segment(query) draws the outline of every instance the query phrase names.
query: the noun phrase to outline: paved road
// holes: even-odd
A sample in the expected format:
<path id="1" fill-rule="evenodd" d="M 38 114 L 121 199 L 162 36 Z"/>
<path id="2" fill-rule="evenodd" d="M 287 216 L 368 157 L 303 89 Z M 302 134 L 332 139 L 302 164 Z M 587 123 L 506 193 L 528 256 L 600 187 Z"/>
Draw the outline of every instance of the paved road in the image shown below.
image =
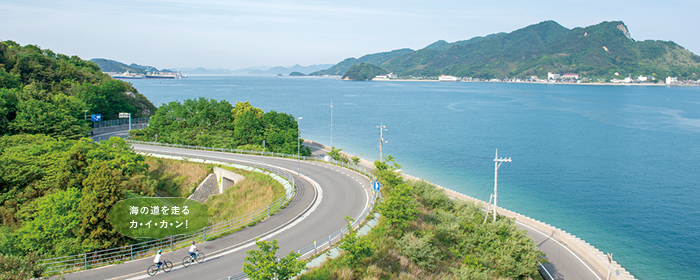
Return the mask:
<path id="1" fill-rule="evenodd" d="M 527 231 L 529 236 L 531 236 L 538 246 L 540 250 L 546 254 L 549 264 L 543 264 L 553 279 L 560 280 L 564 279 L 569 280 L 581 280 L 596 279 L 594 280 L 606 279 L 605 275 L 597 273 L 590 269 L 591 265 L 571 251 L 564 245 L 544 234 L 522 224 L 518 223 L 518 227 Z M 328 152 L 316 146 L 311 146 L 312 150 L 314 154 L 324 154 Z M 306 171 L 308 163 L 302 162 L 302 173 L 307 174 L 313 174 L 316 169 Z M 330 195 L 336 196 L 330 192 L 334 192 L 339 189 L 326 189 L 324 186 L 324 199 Z M 327 172 L 330 176 L 325 179 L 333 182 L 333 176 L 340 178 L 345 176 L 339 176 L 337 172 Z M 256 160 L 270 159 L 253 156 L 241 156 L 244 158 Z M 292 168 L 289 167 L 289 160 L 283 160 L 288 168 L 296 170 L 296 162 L 292 162 Z M 299 245 L 300 247 L 310 243 L 306 242 Z M 285 252 L 289 249 L 282 248 L 281 252 Z M 200 151 L 186 150 L 189 152 L 202 152 Z M 239 272 L 241 266 L 236 263 Z M 337 226 L 335 229 L 331 228 L 328 232 L 336 230 Z M 365 187 L 368 184 L 365 179 Z M 310 177 L 315 178 L 314 176 L 309 175 Z M 211 279 L 207 277 L 203 279 Z M 312 173 L 307 172 L 312 171 Z"/>
<path id="2" fill-rule="evenodd" d="M 344 216 L 349 215 L 356 218 L 361 213 L 371 197 L 370 184 L 368 179 L 356 173 L 327 164 L 301 161 L 302 186 L 298 186 L 298 195 L 288 207 L 264 221 L 223 238 L 198 245 L 207 255 L 207 260 L 203 263 L 184 268 L 179 264 L 186 253 L 184 249 L 163 255 L 175 264 L 175 269 L 167 274 L 160 273 L 154 278 L 183 279 L 218 279 L 241 271 L 246 251 L 254 248 L 253 239 L 283 225 L 282 231 L 273 232 L 269 239 L 279 239 L 280 250 L 278 256 L 282 256 L 293 250 L 297 250 L 329 235 L 345 225 Z M 133 145 L 136 151 L 155 153 L 186 153 L 191 157 L 201 157 L 226 161 L 226 159 L 245 160 L 253 162 L 269 164 L 288 169 L 296 175 L 297 161 L 286 159 L 263 157 L 143 145 Z M 134 279 L 146 278 L 145 270 L 153 261 L 149 258 L 66 275 L 66 279 L 111 279 L 129 274 Z M 314 190 L 313 182 L 318 183 L 319 191 Z M 319 203 L 306 210 L 314 200 Z M 227 249 L 217 255 L 210 252 Z M 137 272 L 141 275 L 131 275 Z"/>

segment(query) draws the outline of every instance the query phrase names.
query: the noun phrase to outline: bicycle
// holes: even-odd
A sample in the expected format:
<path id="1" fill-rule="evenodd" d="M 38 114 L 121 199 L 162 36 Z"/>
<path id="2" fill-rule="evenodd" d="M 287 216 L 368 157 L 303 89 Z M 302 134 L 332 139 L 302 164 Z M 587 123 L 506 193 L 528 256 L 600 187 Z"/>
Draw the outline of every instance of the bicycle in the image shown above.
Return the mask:
<path id="1" fill-rule="evenodd" d="M 195 262 L 200 263 L 204 261 L 205 257 L 204 253 L 200 252 L 202 251 L 197 251 L 196 256 L 196 258 L 194 258 L 190 255 L 189 254 L 183 258 L 183 259 L 182 263 L 184 267 L 186 267 Z"/>
<path id="2" fill-rule="evenodd" d="M 159 267 L 164 271 L 162 272 L 168 273 L 173 267 L 173 263 L 167 260 Z M 158 272 L 157 264 L 152 264 L 152 265 L 148 267 L 147 271 L 148 275 L 153 276 Z"/>

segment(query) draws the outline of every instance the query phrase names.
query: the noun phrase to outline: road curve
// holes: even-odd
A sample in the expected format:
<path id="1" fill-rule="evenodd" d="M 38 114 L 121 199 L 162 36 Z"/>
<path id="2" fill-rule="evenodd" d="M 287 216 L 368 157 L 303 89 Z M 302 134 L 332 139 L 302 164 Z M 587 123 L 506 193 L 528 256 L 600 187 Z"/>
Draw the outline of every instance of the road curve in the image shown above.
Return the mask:
<path id="1" fill-rule="evenodd" d="M 518 227 L 527 231 L 528 235 L 532 237 L 540 250 L 546 254 L 546 257 L 550 263 L 543 265 L 547 270 L 553 279 L 560 280 L 564 279 L 569 280 L 580 280 L 593 279 L 595 280 L 606 279 L 605 275 L 591 269 L 592 265 L 567 248 L 566 244 L 562 244 L 549 236 L 524 224 L 518 222 Z M 295 205 L 291 204 L 278 214 L 251 228 L 247 228 L 238 232 L 233 235 L 222 239 L 231 238 L 236 238 L 245 234 L 252 237 L 256 231 L 263 231 L 263 227 L 270 227 L 265 223 L 271 223 L 270 219 L 281 217 L 284 215 L 290 216 L 289 212 L 294 212 L 290 209 Z M 275 165 L 280 161 L 284 162 L 284 165 L 279 165 L 296 171 L 296 161 L 286 159 L 268 158 L 253 156 L 235 155 L 235 159 L 242 159 L 263 162 L 269 162 L 266 160 L 273 160 L 268 163 Z M 287 233 L 273 237 L 280 239 L 280 252 L 287 252 L 312 243 L 315 240 L 328 235 L 317 235 L 309 241 L 298 242 L 295 244 L 294 240 L 285 241 L 285 247 L 283 245 L 281 236 Z M 302 170 L 302 174 L 311 174 L 308 176 L 315 180 L 317 170 L 308 168 L 319 163 L 309 163 L 301 162 Z M 238 261 L 232 261 L 230 269 L 225 271 L 233 271 L 234 267 L 236 272 L 230 273 L 225 273 L 223 277 L 232 274 L 241 270 L 243 257 L 236 257 Z M 338 197 L 335 192 L 338 188 L 328 188 L 327 184 L 319 182 L 324 190 L 324 200 L 331 196 Z M 170 278 L 180 279 L 179 274 L 184 274 L 179 271 L 173 271 L 166 276 Z M 72 276 L 79 273 L 75 273 L 66 278 L 70 279 L 103 279 L 112 277 L 74 278 Z M 138 269 L 145 270 L 145 266 L 150 265 L 150 259 L 138 265 Z M 177 261 L 181 260 L 184 252 L 175 251 L 174 255 L 178 256 L 173 260 Z M 324 153 L 323 147 L 311 147 L 316 151 L 313 153 Z M 369 183 L 366 178 L 360 176 L 362 184 L 366 188 Z M 307 192 L 311 192 L 312 190 L 308 183 L 304 181 L 305 187 Z M 323 206 L 324 211 L 334 211 L 334 207 Z M 340 213 L 333 218 L 337 220 L 339 216 L 344 217 L 343 211 L 348 211 L 346 210 L 336 212 Z M 361 210 L 354 210 L 351 216 L 356 217 Z M 338 229 L 339 225 L 328 229 L 327 232 L 331 232 Z M 209 153 L 201 151 L 185 150 L 186 152 Z M 331 173 L 338 173 L 338 171 L 328 172 L 328 169 L 322 169 L 322 172 Z M 219 279 L 216 277 L 211 277 L 207 276 L 200 279 Z M 110 133 L 96 137 L 104 138 L 109 137 Z M 347 173 L 353 172 L 337 168 L 335 169 Z M 294 231 L 295 236 L 300 229 L 303 233 L 303 229 L 299 228 Z M 199 277 L 196 273 L 187 277 Z M 332 175 L 328 174 L 328 179 L 332 180 Z M 205 246 L 209 243 L 217 242 L 217 240 L 207 243 L 203 245 Z M 248 246 L 241 251 L 249 250 Z M 230 241 L 226 240 L 226 242 L 235 243 L 235 241 Z M 310 195 L 304 195 L 308 200 Z M 324 203 L 324 205 L 334 205 L 329 203 Z M 153 146 L 145 146 L 151 148 L 157 148 Z M 294 244 L 290 248 L 287 244 Z M 227 263 L 231 258 L 226 258 Z M 333 224 L 343 225 L 336 222 Z M 220 248 L 213 248 L 214 251 Z M 169 257 L 169 253 L 164 256 Z M 192 266 L 186 270 L 191 270 Z M 207 263 L 199 265 L 203 266 Z M 341 193 L 339 197 L 343 196 Z"/>
<path id="2" fill-rule="evenodd" d="M 225 237 L 198 245 L 206 254 L 226 249 L 217 254 L 208 254 L 206 262 L 184 268 L 180 264 L 186 253 L 185 249 L 165 253 L 164 256 L 175 264 L 175 269 L 168 274 L 160 273 L 153 278 L 184 279 L 219 279 L 242 271 L 246 251 L 254 248 L 253 238 L 262 235 L 273 235 L 269 239 L 278 239 L 280 248 L 277 256 L 282 256 L 293 250 L 297 250 L 329 235 L 345 225 L 344 217 L 348 215 L 355 218 L 360 215 L 370 198 L 370 182 L 366 177 L 354 172 L 328 164 L 301 161 L 301 178 L 296 178 L 303 183 L 297 187 L 297 195 L 289 205 L 278 213 L 252 227 L 246 228 Z M 297 164 L 295 160 L 205 151 L 143 145 L 134 145 L 134 150 L 140 152 L 169 154 L 176 153 L 185 154 L 189 157 L 223 161 L 230 160 L 240 160 L 267 164 L 287 169 L 296 175 Z M 144 278 L 146 268 L 152 263 L 152 258 L 147 258 L 66 275 L 66 279 L 107 279 Z M 304 212 L 318 195 L 311 182 L 304 179 L 303 176 L 318 183 L 322 197 L 317 205 L 310 211 Z M 278 232 L 268 232 L 286 224 L 290 224 Z"/>

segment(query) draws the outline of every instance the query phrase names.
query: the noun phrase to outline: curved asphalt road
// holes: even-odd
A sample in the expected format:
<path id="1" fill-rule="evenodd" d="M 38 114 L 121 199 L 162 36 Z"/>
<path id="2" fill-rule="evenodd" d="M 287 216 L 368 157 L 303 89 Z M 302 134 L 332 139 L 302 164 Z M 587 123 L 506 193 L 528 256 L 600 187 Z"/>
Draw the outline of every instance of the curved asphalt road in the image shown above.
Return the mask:
<path id="1" fill-rule="evenodd" d="M 340 228 L 344 223 L 342 219 L 350 210 L 355 218 L 363 210 L 361 189 L 356 187 L 358 183 L 346 182 L 340 179 L 347 176 L 337 176 L 343 172 L 351 174 L 360 181 L 365 188 L 369 187 L 367 179 L 352 172 L 325 165 L 327 168 L 318 168 L 320 164 L 302 162 L 302 173 L 319 182 L 323 189 L 323 206 L 318 208 L 323 212 L 333 212 L 333 218 L 328 220 L 334 226 L 324 227 L 326 233 L 332 232 Z M 553 279 L 560 280 L 597 280 L 606 279 L 606 276 L 591 269 L 592 265 L 581 257 L 572 252 L 563 244 L 553 239 L 549 236 L 518 222 L 518 227 L 527 231 L 528 235 L 532 237 L 540 250 L 545 253 L 549 263 L 544 266 Z M 280 256 L 291 250 L 296 250 L 328 235 L 318 234 L 316 227 L 309 231 L 305 221 L 303 225 L 273 237 L 280 239 Z M 221 257 L 231 267 L 223 269 L 227 272 L 221 274 L 197 273 L 188 273 L 194 266 L 187 268 L 188 272 L 184 273 L 180 270 L 169 272 L 168 278 L 180 279 L 180 275 L 187 275 L 185 279 L 217 279 L 241 271 L 244 255 L 239 253 L 234 257 Z M 228 237 L 220 239 L 232 244 L 251 236 L 256 232 L 264 232 L 271 228 L 267 223 L 271 223 L 274 218 L 280 219 L 292 216 L 291 212 L 297 213 L 301 207 L 291 204 L 279 213 L 252 228 L 247 228 Z M 296 171 L 296 161 L 252 156 L 230 155 L 238 159 L 249 159 L 255 161 L 267 162 Z M 309 194 L 313 191 L 308 182 L 304 182 L 304 202 L 299 204 L 310 203 Z M 165 257 L 176 256 L 173 260 L 177 267 L 185 253 L 181 250 L 174 253 L 167 253 Z M 323 216 L 318 213 L 312 213 L 314 225 L 325 224 Z M 206 262 L 198 266 L 213 270 L 222 269 Z M 70 275 L 66 279 L 87 279 L 108 278 L 115 277 L 72 278 L 81 272 Z M 311 145 L 314 154 L 323 154 L 325 150 Z M 139 269 L 144 270 L 151 263 L 149 259 L 140 264 Z M 351 204 L 358 204 L 353 208 L 346 204 L 346 199 L 352 200 Z M 187 153 L 213 153 L 200 151 L 186 150 Z M 111 134 L 105 134 L 94 138 L 106 138 Z M 314 234 L 312 238 L 302 238 L 302 236 Z M 226 238 L 239 238 L 231 242 Z M 254 247 L 247 247 L 240 251 L 248 250 Z M 203 244 L 207 246 L 217 240 Z M 347 194 L 350 189 L 356 190 Z M 275 223 L 282 224 L 281 220 Z M 143 146 L 150 148 L 154 146 Z"/>
<path id="2" fill-rule="evenodd" d="M 348 215 L 357 219 L 369 201 L 371 192 L 369 180 L 360 174 L 328 164 L 301 161 L 301 178 L 297 177 L 302 186 L 297 186 L 297 195 L 289 205 L 276 214 L 252 227 L 244 229 L 222 238 L 197 245 L 207 256 L 206 262 L 183 268 L 180 262 L 186 254 L 186 248 L 165 253 L 164 257 L 173 262 L 176 267 L 169 273 L 160 273 L 152 278 L 183 279 L 219 279 L 242 271 L 246 251 L 254 248 L 254 238 L 263 235 L 265 240 L 278 239 L 280 248 L 278 257 L 300 249 L 335 232 L 346 224 L 344 217 Z M 136 151 L 152 153 L 184 153 L 193 158 L 200 157 L 222 161 L 233 159 L 268 164 L 287 169 L 296 176 L 297 164 L 295 160 L 215 152 L 143 145 L 133 145 Z M 66 275 L 66 279 L 135 279 L 150 278 L 145 272 L 146 268 L 152 264 L 152 257 Z M 314 188 L 313 183 L 318 183 L 319 191 Z M 303 178 L 309 178 L 312 182 Z"/>

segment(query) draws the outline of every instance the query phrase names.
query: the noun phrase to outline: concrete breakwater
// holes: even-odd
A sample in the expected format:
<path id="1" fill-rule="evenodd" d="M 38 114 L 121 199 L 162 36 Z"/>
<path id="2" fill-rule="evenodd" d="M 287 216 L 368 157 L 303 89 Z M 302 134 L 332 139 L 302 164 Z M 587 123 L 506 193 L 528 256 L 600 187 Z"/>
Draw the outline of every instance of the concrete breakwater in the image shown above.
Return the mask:
<path id="1" fill-rule="evenodd" d="M 580 260 L 596 273 L 603 276 L 604 280 L 610 271 L 610 279 L 621 280 L 635 280 L 637 279 L 615 261 L 609 262 L 605 253 L 597 249 L 585 241 L 565 231 L 543 222 L 528 217 L 500 207 L 498 207 L 498 214 L 509 218 L 513 218 L 517 222 L 541 233 L 556 241 L 566 248 Z M 438 188 L 443 190 L 447 195 L 453 198 L 473 202 L 484 207 L 487 203 L 478 199 L 474 198 L 444 187 L 431 183 Z M 305 143 L 317 146 L 325 150 L 330 151 L 330 147 L 324 145 L 307 139 Z M 361 164 L 371 168 L 373 166 L 373 162 L 361 158 Z M 413 181 L 422 180 L 418 178 L 407 174 L 402 174 L 405 179 Z M 353 156 L 346 153 L 340 152 L 349 158 Z"/>

